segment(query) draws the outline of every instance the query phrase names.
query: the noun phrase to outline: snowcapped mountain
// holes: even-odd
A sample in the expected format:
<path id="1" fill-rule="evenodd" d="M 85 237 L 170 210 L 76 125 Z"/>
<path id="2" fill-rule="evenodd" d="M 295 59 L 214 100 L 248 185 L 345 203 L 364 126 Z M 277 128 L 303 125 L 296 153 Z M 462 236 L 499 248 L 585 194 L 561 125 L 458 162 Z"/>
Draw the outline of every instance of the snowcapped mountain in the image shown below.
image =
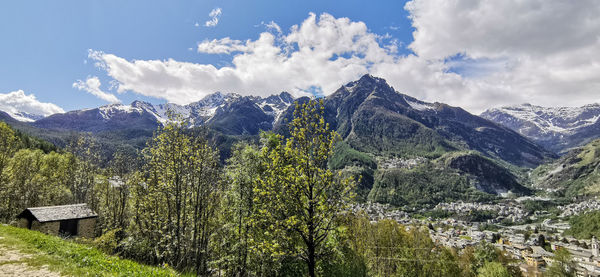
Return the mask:
<path id="1" fill-rule="evenodd" d="M 287 92 L 263 98 L 250 96 L 246 97 L 232 93 L 225 94 L 220 92 L 215 92 L 196 102 L 185 105 L 179 105 L 170 103 L 154 105 L 150 103 L 141 101 L 134 101 L 130 105 L 118 104 L 112 104 L 90 109 L 72 111 L 61 114 L 56 114 L 37 120 L 31 124 L 41 128 L 52 129 L 60 129 L 93 132 L 126 128 L 150 128 L 154 129 L 161 124 L 168 122 L 170 112 L 181 117 L 193 126 L 207 124 L 211 124 L 216 120 L 215 115 L 219 114 L 219 110 L 227 109 L 228 114 L 234 113 L 236 109 L 243 109 L 247 112 L 250 105 L 252 112 L 260 114 L 254 118 L 261 118 L 261 125 L 270 127 L 279 116 L 295 99 Z M 220 124 L 225 124 L 221 115 L 218 120 Z"/>
<path id="2" fill-rule="evenodd" d="M 19 111 L 21 112 L 17 112 L 11 113 L 12 112 L 7 112 L 11 117 L 19 121 L 24 122 L 33 122 L 44 117 L 43 115 L 35 114 L 28 113 L 23 111 Z"/>
<path id="3" fill-rule="evenodd" d="M 540 144 L 548 149 L 559 153 L 584 144 L 596 138 L 600 137 L 600 104 L 592 104 L 579 107 L 544 107 L 527 104 L 511 106 L 490 109 L 482 113 L 480 116 L 512 129 Z"/>

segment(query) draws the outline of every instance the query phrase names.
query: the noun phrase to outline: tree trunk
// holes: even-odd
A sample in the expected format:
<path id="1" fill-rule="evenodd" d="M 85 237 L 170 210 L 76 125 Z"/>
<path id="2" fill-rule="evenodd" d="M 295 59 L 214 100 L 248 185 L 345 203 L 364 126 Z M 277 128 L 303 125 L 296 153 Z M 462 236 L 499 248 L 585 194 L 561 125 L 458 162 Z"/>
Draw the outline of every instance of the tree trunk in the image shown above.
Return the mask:
<path id="1" fill-rule="evenodd" d="M 311 277 L 315 277 L 315 269 L 316 265 L 315 256 L 315 249 L 314 245 L 308 245 L 308 262 L 307 260 L 309 275 Z"/>

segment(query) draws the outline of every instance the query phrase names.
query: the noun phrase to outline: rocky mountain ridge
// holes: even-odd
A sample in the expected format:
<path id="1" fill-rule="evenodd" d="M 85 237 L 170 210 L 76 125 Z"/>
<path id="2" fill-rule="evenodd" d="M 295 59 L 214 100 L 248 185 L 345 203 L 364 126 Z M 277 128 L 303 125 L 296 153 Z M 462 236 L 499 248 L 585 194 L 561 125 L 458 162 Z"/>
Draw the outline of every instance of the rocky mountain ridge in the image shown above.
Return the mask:
<path id="1" fill-rule="evenodd" d="M 559 153 L 565 152 L 572 148 L 584 145 L 596 138 L 600 137 L 600 104 L 596 103 L 578 107 L 545 107 L 528 104 L 516 105 L 490 109 L 482 113 L 481 117 L 485 118 L 507 127 L 534 141 L 552 151 Z"/>

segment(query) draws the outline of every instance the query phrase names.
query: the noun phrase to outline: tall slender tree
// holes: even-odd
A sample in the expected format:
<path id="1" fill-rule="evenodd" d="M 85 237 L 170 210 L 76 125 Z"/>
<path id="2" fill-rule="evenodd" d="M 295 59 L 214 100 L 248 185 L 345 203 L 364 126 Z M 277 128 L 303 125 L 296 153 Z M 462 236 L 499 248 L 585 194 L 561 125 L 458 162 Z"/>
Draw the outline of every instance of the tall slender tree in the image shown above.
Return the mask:
<path id="1" fill-rule="evenodd" d="M 336 218 L 343 212 L 352 196 L 354 181 L 350 178 L 343 179 L 336 175 L 326 166 L 338 137 L 336 133 L 330 130 L 323 117 L 324 110 L 322 101 L 313 100 L 302 105 L 296 104 L 294 118 L 290 124 L 290 136 L 284 144 L 280 143 L 273 147 L 265 147 L 262 154 L 264 158 L 264 173 L 258 180 L 255 192 L 255 204 L 259 206 L 256 217 L 263 226 L 270 239 L 263 240 L 262 248 L 271 249 L 273 253 L 285 254 L 300 258 L 305 262 L 309 276 L 316 276 L 317 268 L 319 261 L 329 255 L 331 249 L 325 242 L 337 226 Z M 280 136 L 279 141 L 284 141 Z"/>

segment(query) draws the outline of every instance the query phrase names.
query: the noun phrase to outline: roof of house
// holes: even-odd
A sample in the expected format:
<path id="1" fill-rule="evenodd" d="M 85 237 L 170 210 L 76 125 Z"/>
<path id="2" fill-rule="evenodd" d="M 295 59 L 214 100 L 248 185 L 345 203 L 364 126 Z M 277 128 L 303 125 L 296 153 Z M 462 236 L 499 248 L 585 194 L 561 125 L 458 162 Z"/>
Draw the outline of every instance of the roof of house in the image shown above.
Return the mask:
<path id="1" fill-rule="evenodd" d="M 85 204 L 64 205 L 60 206 L 34 207 L 26 209 L 17 216 L 17 218 L 27 217 L 32 216 L 40 222 L 47 222 L 64 220 L 73 219 L 80 219 L 97 217 L 98 215 L 95 213 Z"/>

